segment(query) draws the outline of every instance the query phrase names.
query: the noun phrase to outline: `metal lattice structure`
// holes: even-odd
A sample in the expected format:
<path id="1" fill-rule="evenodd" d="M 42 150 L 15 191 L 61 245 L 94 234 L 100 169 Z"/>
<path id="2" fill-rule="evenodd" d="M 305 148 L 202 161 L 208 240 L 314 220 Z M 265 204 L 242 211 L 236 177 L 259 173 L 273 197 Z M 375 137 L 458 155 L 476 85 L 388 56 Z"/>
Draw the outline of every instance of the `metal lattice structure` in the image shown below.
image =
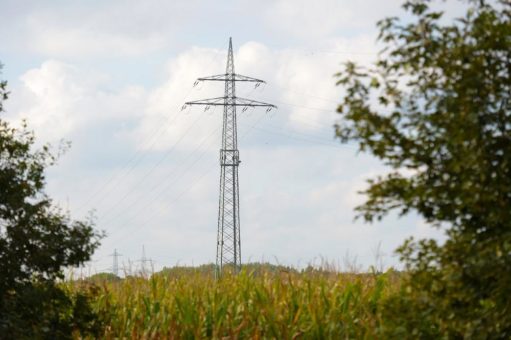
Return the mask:
<path id="1" fill-rule="evenodd" d="M 113 257 L 112 273 L 116 276 L 119 276 L 118 260 L 119 256 L 123 256 L 117 252 L 117 248 L 116 250 L 115 248 L 113 254 L 109 255 Z"/>
<path id="2" fill-rule="evenodd" d="M 230 267 L 234 273 L 238 273 L 241 267 L 240 211 L 239 206 L 239 186 L 238 169 L 240 162 L 237 140 L 237 122 L 236 107 L 241 106 L 245 109 L 249 107 L 266 107 L 268 111 L 277 106 L 267 103 L 236 97 L 236 82 L 253 82 L 256 87 L 265 82 L 262 80 L 241 75 L 235 73 L 232 45 L 232 38 L 230 38 L 225 75 L 221 74 L 213 76 L 198 78 L 197 81 L 225 81 L 225 92 L 223 97 L 219 97 L 188 102 L 184 105 L 204 105 L 206 110 L 211 106 L 223 106 L 223 123 L 222 146 L 220 152 L 220 186 L 216 262 L 216 276 L 221 275 L 224 269 Z"/>

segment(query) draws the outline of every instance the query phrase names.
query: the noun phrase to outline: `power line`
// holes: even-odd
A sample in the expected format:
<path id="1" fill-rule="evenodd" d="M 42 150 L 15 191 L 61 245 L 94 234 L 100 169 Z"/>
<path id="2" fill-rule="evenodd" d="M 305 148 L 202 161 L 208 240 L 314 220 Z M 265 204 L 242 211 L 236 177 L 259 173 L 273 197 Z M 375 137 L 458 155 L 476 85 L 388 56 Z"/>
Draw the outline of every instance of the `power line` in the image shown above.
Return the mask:
<path id="1" fill-rule="evenodd" d="M 139 148 L 132 157 L 127 161 L 123 167 L 123 171 L 121 174 L 115 173 L 107 180 L 106 184 L 97 190 L 78 208 L 78 212 L 84 209 L 94 198 L 100 194 L 109 187 L 109 186 L 115 179 L 119 180 L 124 177 L 128 175 L 134 168 L 146 155 L 142 153 L 143 148 Z M 153 137 L 150 142 L 146 149 L 152 148 L 156 143 L 158 139 L 171 125 L 177 118 L 177 113 L 172 121 L 170 121 L 171 115 L 167 116 L 163 124 L 158 124 L 158 127 L 155 133 L 151 134 Z M 181 102 L 187 99 L 195 87 L 195 83 L 188 91 L 180 102 Z M 212 60 L 209 65 L 211 66 L 216 60 L 218 56 L 218 52 L 216 52 L 215 56 Z M 105 195 L 102 195 L 98 202 L 100 202 L 104 199 Z M 180 104 L 176 108 L 176 113 Z M 134 162 L 131 166 L 129 165 Z M 128 169 L 126 172 L 126 167 Z"/>
<path id="2" fill-rule="evenodd" d="M 163 186 L 159 182 L 146 192 L 152 193 L 156 189 L 161 189 L 158 191 L 163 191 L 171 185 L 178 181 L 182 176 L 187 173 L 187 170 L 197 163 L 204 155 L 207 150 L 204 150 L 199 156 L 192 164 L 181 173 L 181 176 L 175 177 L 170 176 L 175 173 L 178 168 L 174 168 L 174 171 L 168 175 L 168 178 L 172 178 L 172 181 Z M 108 224 L 114 220 L 119 217 L 127 210 L 130 212 L 133 212 L 136 204 L 140 201 L 142 196 L 140 196 L 125 209 L 106 221 L 105 224 Z M 220 129 L 216 127 L 211 133 L 204 138 L 200 144 L 196 147 L 192 153 L 188 155 L 183 162 L 185 162 L 194 155 L 196 151 L 200 150 L 214 133 Z M 138 206 L 135 211 L 141 209 Z M 147 205 L 141 207 L 143 208 L 147 206 Z"/>
<path id="3" fill-rule="evenodd" d="M 108 216 L 111 211 L 117 207 L 123 201 L 142 183 L 145 182 L 150 174 L 174 151 L 177 146 L 191 130 L 198 122 L 201 119 L 205 112 L 197 118 L 180 137 L 171 147 L 170 149 L 166 151 L 163 155 L 153 166 L 153 167 L 148 170 L 150 171 L 146 171 L 144 175 L 140 181 L 139 181 L 124 195 L 110 208 L 110 210 L 103 214 L 101 218 Z"/>
<path id="4" fill-rule="evenodd" d="M 315 139 L 303 133 L 304 136 L 295 136 L 282 132 L 278 132 L 263 128 L 257 127 L 264 117 L 262 115 L 256 122 L 246 129 L 244 134 L 241 136 L 240 141 L 245 139 L 254 130 L 258 130 L 263 132 L 277 135 L 317 145 L 325 145 L 336 148 L 343 148 L 345 147 L 354 148 L 347 145 L 335 144 L 320 140 Z M 190 184 L 176 195 L 171 201 L 167 202 L 168 206 L 179 200 L 183 195 L 194 187 L 216 168 L 210 167 L 206 167 L 206 171 L 196 176 L 189 182 Z M 150 217 L 141 222 L 140 225 L 147 225 L 155 219 L 157 214 L 151 214 Z M 122 238 L 116 240 L 116 242 L 120 242 L 131 234 L 125 233 Z M 145 205 L 148 206 L 161 197 L 156 197 Z"/>
<path id="5" fill-rule="evenodd" d="M 114 181 L 115 178 L 117 182 L 123 178 L 133 171 L 135 167 L 146 155 L 141 153 L 142 148 L 141 147 L 127 163 L 123 170 L 125 171 L 119 175 L 118 173 L 114 174 L 107 180 L 105 185 L 95 192 L 86 202 L 87 203 L 77 210 L 79 211 L 84 208 L 90 201 L 109 187 Z M 323 108 L 311 107 L 303 105 L 293 104 L 277 100 L 273 100 L 287 106 L 302 108 L 315 111 L 334 112 L 334 110 L 330 109 Z M 171 124 L 166 125 L 168 126 L 163 125 L 158 129 L 156 134 L 153 138 L 150 144 L 147 148 L 154 146 L 158 139 L 168 128 Z M 334 102 L 336 101 L 305 93 L 303 93 L 287 89 L 294 93 L 319 99 L 326 101 Z M 106 197 L 104 194 L 96 203 L 100 202 Z M 185 97 L 187 98 L 193 89 L 193 86 Z M 176 115 L 175 118 L 172 122 L 174 122 L 177 117 Z M 280 87 L 286 89 L 285 87 L 279 86 Z M 251 92 L 252 92 L 256 89 L 254 88 Z M 135 161 L 132 165 L 131 163 L 134 161 Z M 131 165 L 132 166 L 126 167 L 126 166 Z"/>
<path id="6" fill-rule="evenodd" d="M 305 137 L 290 136 L 282 132 L 276 132 L 261 128 L 257 129 L 271 133 L 279 134 L 289 138 L 293 138 L 299 140 L 313 142 L 323 144 L 329 146 L 336 146 L 325 141 L 317 140 L 313 140 L 314 137 L 298 132 L 294 131 L 295 135 L 296 133 L 304 135 Z M 169 186 L 175 183 L 204 156 L 205 152 L 203 152 L 195 161 L 182 172 L 180 176 L 163 186 L 161 186 L 159 182 L 148 191 L 151 192 L 159 188 L 159 192 L 164 192 Z M 122 215 L 125 211 L 134 212 L 131 208 L 135 207 L 135 204 L 142 200 L 140 195 L 136 200 L 137 201 L 132 202 L 129 206 L 118 213 L 113 217 L 107 220 L 104 224 L 108 224 Z M 218 128 L 213 130 L 211 134 L 204 138 L 200 144 L 185 160 L 189 159 L 195 152 L 199 150 L 214 132 L 218 131 Z M 128 196 L 129 193 L 124 196 L 118 201 L 115 207 Z M 140 185 L 147 177 L 146 175 L 141 182 L 137 183 L 134 188 Z M 151 170 L 154 170 L 158 165 L 157 163 Z M 146 207 L 150 204 L 146 204 L 142 208 Z M 136 209 L 136 210 L 140 210 L 140 207 Z M 106 213 L 103 217 L 107 216 Z M 133 189 L 130 193 L 134 191 Z"/>
<path id="7" fill-rule="evenodd" d="M 176 182 L 184 175 L 185 175 L 187 170 L 188 170 L 195 164 L 204 156 L 205 152 L 203 152 L 199 157 L 199 158 L 194 161 L 178 178 L 174 178 L 174 180 L 162 187 L 160 181 L 148 191 L 151 192 L 159 188 L 161 192 L 162 192 L 172 184 Z M 136 201 L 131 203 L 128 209 L 125 208 L 113 217 L 108 219 L 106 222 L 101 222 L 104 224 L 108 224 L 122 215 L 126 211 L 133 211 L 131 208 L 142 199 L 140 195 L 136 200 Z M 201 147 L 213 134 L 219 130 L 219 127 L 217 127 L 205 138 L 202 141 L 199 146 L 194 149 L 192 153 L 188 155 L 183 162 L 184 162 L 192 156 L 198 151 Z M 136 187 L 139 186 L 142 181 L 147 177 L 147 173 L 143 180 L 137 183 L 133 188 L 132 193 Z M 117 201 L 115 205 L 112 209 L 119 205 L 120 201 Z M 126 198 L 129 193 L 128 193 L 120 199 L 123 200 Z M 169 179 L 171 175 L 176 172 L 174 170 L 169 176 Z M 108 216 L 105 213 L 102 217 Z M 136 210 L 140 210 L 139 206 Z M 200 120 L 200 116 L 197 120 Z M 155 167 L 158 165 L 156 163 Z"/>
<path id="8" fill-rule="evenodd" d="M 284 132 L 278 132 L 263 128 L 257 127 L 264 117 L 262 115 L 256 122 L 246 129 L 243 135 L 241 136 L 240 141 L 245 139 L 254 130 L 256 130 L 285 137 L 288 138 L 305 142 L 317 145 L 325 145 L 336 148 L 342 148 L 346 147 L 353 148 L 352 146 L 330 143 L 323 140 L 318 140 L 313 137 L 303 133 L 300 133 L 304 136 L 297 136 L 288 134 Z M 196 176 L 189 182 L 190 184 L 176 195 L 171 201 L 167 202 L 168 205 L 171 205 L 179 200 L 183 195 L 194 187 L 216 168 L 212 167 L 206 167 L 206 171 Z M 141 222 L 139 225 L 147 226 L 150 222 L 156 218 L 156 214 L 151 214 L 150 217 Z M 161 197 L 161 194 L 157 197 L 155 197 L 145 205 L 146 207 L 150 205 Z M 121 238 L 116 240 L 116 242 L 120 242 L 127 238 L 130 234 L 126 233 Z M 195 161 L 189 168 L 196 164 L 198 160 Z M 115 235 L 121 230 L 117 229 Z M 163 189 L 160 193 L 166 192 Z"/>
<path id="9" fill-rule="evenodd" d="M 206 168 L 209 170 L 199 176 L 196 176 L 185 189 L 180 192 L 177 196 L 168 203 L 170 205 L 178 200 L 187 192 L 191 189 L 198 183 L 208 174 L 212 172 L 215 168 L 210 166 Z M 240 141 L 244 140 L 262 120 L 265 116 L 264 115 L 260 117 L 255 122 L 246 129 L 240 138 Z M 149 207 L 154 202 L 161 198 L 162 194 L 165 193 L 169 186 L 175 182 L 176 182 L 183 176 L 181 176 L 171 183 L 169 183 L 161 190 L 159 194 L 147 203 L 145 204 L 145 208 Z M 204 155 L 205 151 L 198 157 L 200 158 L 195 161 L 185 170 L 183 174 L 188 173 L 188 170 L 192 168 L 200 159 Z M 146 225 L 154 219 L 156 215 L 152 214 L 150 218 L 143 221 L 140 225 Z M 127 237 L 124 237 L 116 240 L 117 243 L 125 239 Z M 116 228 L 114 235 L 118 233 L 120 230 Z M 129 234 L 124 234 L 126 236 Z M 130 229 L 134 227 L 132 226 Z"/>
<path id="10" fill-rule="evenodd" d="M 279 49 L 284 50 L 289 50 L 300 51 L 305 52 L 310 55 L 319 54 L 327 54 L 350 55 L 356 55 L 377 56 L 380 52 L 360 51 L 359 52 L 353 51 L 331 50 L 322 50 L 306 48 L 283 47 L 276 44 L 265 44 L 268 46 L 278 47 Z"/>
<path id="11" fill-rule="evenodd" d="M 110 211 L 102 215 L 102 219 L 107 216 L 123 201 L 129 196 L 129 194 L 133 193 L 136 187 L 137 187 L 148 178 L 148 175 L 154 171 L 161 163 L 172 151 L 187 134 L 193 127 L 204 115 L 204 113 L 199 117 L 198 117 L 185 133 L 163 156 L 148 172 L 146 172 L 142 179 L 133 186 L 131 191 L 128 192 L 119 200 L 111 207 Z M 213 130 L 202 142 L 189 156 L 185 158 L 185 161 L 195 153 L 207 140 L 214 133 L 219 130 L 219 127 Z M 122 214 L 122 210 L 120 213 L 116 214 L 114 218 L 109 218 L 108 223 L 115 219 Z M 161 183 L 157 183 L 154 187 L 148 191 L 150 192 L 157 188 Z M 132 203 L 129 207 L 132 207 L 140 200 L 140 196 L 136 201 Z M 201 154 L 200 158 L 203 156 Z"/>
<path id="12" fill-rule="evenodd" d="M 328 141 L 319 140 L 306 136 L 296 136 L 284 133 L 285 132 L 273 131 L 268 129 L 260 128 L 256 128 L 257 130 L 273 134 L 275 134 L 286 137 L 311 143 L 319 144 L 336 148 L 343 148 L 344 146 L 340 144 L 336 144 L 327 142 Z"/>
<path id="13" fill-rule="evenodd" d="M 301 96 L 305 96 L 317 99 L 328 102 L 339 104 L 336 100 L 315 95 L 307 93 L 301 92 L 296 91 L 287 87 L 281 86 L 283 85 L 274 84 L 275 87 L 278 87 L 287 91 L 288 92 L 294 93 Z"/>
<path id="14" fill-rule="evenodd" d="M 150 144 L 145 148 L 143 147 L 138 149 L 133 155 L 125 164 L 122 168 L 121 173 L 116 173 L 112 174 L 106 182 L 106 184 L 94 192 L 78 210 L 79 211 L 83 210 L 90 202 L 100 194 L 102 194 L 106 189 L 108 193 L 109 186 L 113 183 L 118 181 L 128 175 L 143 158 L 145 158 L 147 154 L 142 153 L 142 150 L 153 147 L 162 133 L 166 131 L 171 125 L 175 121 L 176 117 L 174 117 L 174 120 L 170 121 L 171 115 L 167 117 L 167 120 L 164 124 L 158 125 L 158 128 L 154 134 L 151 134 L 153 137 Z M 104 199 L 105 195 L 102 195 L 96 203 L 100 202 Z M 188 93 L 185 97 L 189 95 L 193 89 L 193 86 Z"/>
<path id="15" fill-rule="evenodd" d="M 292 133 L 302 135 L 300 136 L 295 136 L 283 133 L 284 127 L 277 128 L 271 125 L 268 127 L 276 128 L 282 131 L 278 132 L 262 128 L 256 128 L 259 130 L 280 135 L 288 138 L 320 144 L 337 147 L 342 147 L 341 145 L 330 143 L 324 140 L 320 140 L 316 137 L 302 132 L 292 131 Z M 182 171 L 180 176 L 176 177 L 170 182 L 163 186 L 162 187 L 159 182 L 148 191 L 151 192 L 155 189 L 159 189 L 160 194 L 164 192 L 173 184 L 177 182 L 204 156 L 205 152 L 204 150 L 194 162 L 183 171 Z M 108 224 L 122 215 L 126 211 L 131 212 L 139 210 L 142 208 L 144 209 L 151 204 L 153 200 L 150 201 L 144 205 L 139 207 L 135 210 L 131 209 L 137 203 L 142 199 L 140 195 L 139 198 L 129 206 L 121 211 L 112 218 L 108 219 L 108 221 L 102 223 Z M 212 134 L 210 134 L 202 140 L 200 144 L 184 161 L 184 162 L 196 153 Z M 259 120 L 249 128 L 249 131 L 254 128 L 261 121 Z M 218 132 L 218 128 L 211 132 Z M 301 120 L 302 124 L 306 121 Z M 325 127 L 324 125 L 318 124 L 320 126 Z M 162 195 L 156 194 L 160 197 Z M 175 173 L 174 170 L 171 174 Z M 246 136 L 245 134 L 242 139 Z"/>
<path id="16" fill-rule="evenodd" d="M 207 175 L 211 173 L 215 168 L 211 167 L 208 167 L 208 171 L 207 171 L 200 175 L 195 177 L 190 183 L 192 183 L 190 185 L 183 190 L 173 199 L 169 202 L 169 204 L 173 203 L 177 201 L 187 192 L 197 184 Z M 240 141 L 244 140 L 256 127 L 262 120 L 265 116 L 261 116 L 255 123 L 250 126 L 240 138 Z M 149 220 L 145 220 L 142 224 L 146 225 L 146 224 L 154 219 L 154 215 L 153 214 Z"/>

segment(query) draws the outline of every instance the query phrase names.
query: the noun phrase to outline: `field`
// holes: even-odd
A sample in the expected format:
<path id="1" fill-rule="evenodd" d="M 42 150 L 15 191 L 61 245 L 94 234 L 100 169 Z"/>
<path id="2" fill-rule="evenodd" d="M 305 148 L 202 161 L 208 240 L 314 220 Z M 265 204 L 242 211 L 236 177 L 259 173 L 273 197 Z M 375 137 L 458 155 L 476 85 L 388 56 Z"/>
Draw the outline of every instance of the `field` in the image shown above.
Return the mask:
<path id="1" fill-rule="evenodd" d="M 100 314 L 105 324 L 104 338 L 122 338 L 145 339 L 172 338 L 180 339 L 203 338 L 274 338 L 278 339 L 371 338 L 378 337 L 382 301 L 390 294 L 397 291 L 399 286 L 399 275 L 391 271 L 383 274 L 360 274 L 340 273 L 323 270 L 307 270 L 301 271 L 282 269 L 270 270 L 260 269 L 254 270 L 247 269 L 237 276 L 227 275 L 216 281 L 210 271 L 175 269 L 147 277 L 131 277 L 121 280 L 96 280 L 93 286 L 89 281 L 75 281 L 68 284 L 68 289 L 73 290 L 95 287 L 93 302 L 94 309 Z"/>

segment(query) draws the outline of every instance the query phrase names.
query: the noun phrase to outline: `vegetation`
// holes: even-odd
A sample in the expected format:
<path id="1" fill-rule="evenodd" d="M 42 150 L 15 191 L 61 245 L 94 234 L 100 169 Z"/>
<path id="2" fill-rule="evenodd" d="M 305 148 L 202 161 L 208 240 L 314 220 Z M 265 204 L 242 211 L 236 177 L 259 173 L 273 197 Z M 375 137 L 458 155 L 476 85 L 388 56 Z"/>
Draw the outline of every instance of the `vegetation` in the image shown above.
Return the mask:
<path id="1" fill-rule="evenodd" d="M 215 277 L 215 264 L 206 264 L 195 267 L 181 266 L 175 266 L 169 268 L 165 267 L 158 273 L 155 275 L 164 275 L 172 278 L 187 276 L 198 276 Z M 297 272 L 295 268 L 279 265 L 274 265 L 270 263 L 247 263 L 243 265 L 244 270 L 254 276 L 272 273 L 272 274 L 282 272 Z"/>
<path id="2" fill-rule="evenodd" d="M 398 291 L 399 275 L 391 271 L 384 274 L 342 274 L 325 270 L 283 271 L 265 270 L 266 266 L 261 266 L 258 273 L 244 271 L 239 276 L 226 276 L 217 282 L 212 275 L 203 275 L 202 271 L 182 267 L 175 269 L 181 274 L 176 276 L 167 272 L 155 274 L 151 278 L 133 277 L 117 282 L 108 282 L 100 286 L 93 303 L 94 311 L 100 315 L 107 326 L 104 330 L 103 338 L 155 339 L 162 338 L 186 339 L 199 338 L 268 338 L 285 339 L 308 338 L 322 339 L 353 338 L 373 338 L 380 334 L 381 316 L 383 302 Z M 89 286 L 85 280 L 67 283 L 67 289 L 71 292 L 78 292 Z"/>
<path id="3" fill-rule="evenodd" d="M 100 284 L 106 282 L 116 282 L 121 280 L 121 278 L 112 273 L 97 273 L 87 278 L 87 281 Z"/>
<path id="4" fill-rule="evenodd" d="M 11 339 L 40 338 L 70 338 L 74 331 L 80 331 L 85 334 L 95 334 L 100 328 L 87 304 L 87 295 L 84 291 L 68 296 L 55 282 L 63 277 L 62 268 L 66 266 L 78 266 L 87 261 L 98 244 L 98 234 L 94 232 L 91 221 L 74 221 L 53 206 L 51 199 L 44 192 L 45 181 L 44 169 L 55 162 L 55 158 L 46 145 L 40 150 L 33 151 L 34 137 L 24 126 L 19 130 L 11 127 L 0 117 L 0 233 L 0 337 Z M 0 114 L 3 109 L 3 101 L 7 99 L 6 82 L 0 82 Z"/>
<path id="5" fill-rule="evenodd" d="M 444 25 L 441 12 L 432 11 L 429 0 L 405 1 L 404 8 L 411 14 L 406 23 L 394 17 L 380 21 L 380 39 L 386 47 L 374 68 L 363 69 L 350 62 L 339 75 L 339 82 L 347 91 L 338 111 L 343 116 L 336 133 L 344 142 L 353 141 L 358 143 L 361 150 L 376 156 L 393 170 L 388 174 L 371 180 L 365 193 L 369 199 L 358 208 L 359 215 L 369 222 L 384 217 L 391 209 L 403 214 L 414 211 L 435 227 L 445 230 L 448 239 L 443 245 L 433 240 L 407 241 L 399 250 L 410 274 L 405 286 L 388 307 L 389 334 L 396 338 L 411 334 L 422 337 L 509 338 L 511 333 L 511 196 L 511 3 L 507 1 L 469 1 L 465 17 Z"/>

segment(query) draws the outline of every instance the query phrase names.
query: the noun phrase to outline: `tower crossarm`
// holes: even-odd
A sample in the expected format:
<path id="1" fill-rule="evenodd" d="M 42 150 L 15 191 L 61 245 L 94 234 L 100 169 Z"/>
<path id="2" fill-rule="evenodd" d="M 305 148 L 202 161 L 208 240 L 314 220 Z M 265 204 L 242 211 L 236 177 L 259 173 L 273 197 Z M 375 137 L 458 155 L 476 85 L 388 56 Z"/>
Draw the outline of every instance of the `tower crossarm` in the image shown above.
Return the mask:
<path id="1" fill-rule="evenodd" d="M 261 83 L 265 84 L 267 83 L 263 80 L 259 79 L 238 74 L 232 74 L 224 73 L 226 74 L 222 74 L 204 77 L 198 78 L 197 81 L 233 81 L 250 82 Z"/>
<path id="2" fill-rule="evenodd" d="M 225 105 L 224 100 L 225 102 L 226 97 L 217 97 L 215 98 L 204 99 L 193 101 L 185 102 L 184 106 L 191 105 L 196 105 L 215 106 L 221 106 Z"/>
<path id="3" fill-rule="evenodd" d="M 235 97 L 236 100 L 234 105 L 238 106 L 251 107 L 266 107 L 270 109 L 277 108 L 275 105 L 259 101 L 248 99 L 237 97 Z"/>
<path id="4" fill-rule="evenodd" d="M 235 100 L 233 102 L 226 104 L 225 101 L 228 97 L 215 97 L 217 98 L 203 99 L 195 101 L 186 102 L 185 105 L 194 105 L 217 106 L 223 106 L 227 105 L 232 106 L 256 107 L 278 108 L 275 105 L 267 103 L 249 99 L 237 97 L 234 97 Z"/>

